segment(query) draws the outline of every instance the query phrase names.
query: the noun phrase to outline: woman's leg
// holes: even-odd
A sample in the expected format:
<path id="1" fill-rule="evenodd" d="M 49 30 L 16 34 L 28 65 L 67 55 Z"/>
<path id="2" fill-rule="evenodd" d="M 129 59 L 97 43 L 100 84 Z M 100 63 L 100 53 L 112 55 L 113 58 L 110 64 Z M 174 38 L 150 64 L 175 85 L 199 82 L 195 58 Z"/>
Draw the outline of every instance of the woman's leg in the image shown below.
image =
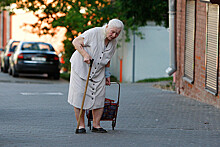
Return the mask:
<path id="1" fill-rule="evenodd" d="M 80 120 L 80 122 L 79 129 L 84 128 L 85 128 L 85 124 L 84 120 L 85 110 L 83 110 L 82 113 Z M 74 108 L 75 116 L 78 123 L 78 118 L 80 113 L 80 109 L 75 107 Z"/>
<path id="2" fill-rule="evenodd" d="M 98 109 L 94 109 L 92 110 L 93 118 L 93 127 L 96 128 L 101 128 L 100 123 L 101 118 L 103 113 L 104 108 L 100 108 Z"/>

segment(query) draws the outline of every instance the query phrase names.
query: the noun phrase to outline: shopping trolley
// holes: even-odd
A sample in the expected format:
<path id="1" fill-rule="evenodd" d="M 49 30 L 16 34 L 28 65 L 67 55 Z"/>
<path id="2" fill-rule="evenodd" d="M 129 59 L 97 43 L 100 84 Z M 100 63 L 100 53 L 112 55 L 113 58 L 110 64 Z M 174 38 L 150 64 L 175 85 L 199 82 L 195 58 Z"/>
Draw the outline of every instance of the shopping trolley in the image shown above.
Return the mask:
<path id="1" fill-rule="evenodd" d="M 118 97 L 117 101 L 109 98 L 105 98 L 104 110 L 103 114 L 101 118 L 101 121 L 112 121 L 112 130 L 114 130 L 115 125 L 116 127 L 116 122 L 118 110 L 119 105 L 120 91 L 120 84 L 117 82 L 111 82 L 111 86 L 113 84 L 118 84 Z M 86 115 L 88 119 L 88 126 L 90 129 L 91 131 L 91 122 L 93 119 L 92 114 L 92 110 L 87 110 L 86 113 Z"/>

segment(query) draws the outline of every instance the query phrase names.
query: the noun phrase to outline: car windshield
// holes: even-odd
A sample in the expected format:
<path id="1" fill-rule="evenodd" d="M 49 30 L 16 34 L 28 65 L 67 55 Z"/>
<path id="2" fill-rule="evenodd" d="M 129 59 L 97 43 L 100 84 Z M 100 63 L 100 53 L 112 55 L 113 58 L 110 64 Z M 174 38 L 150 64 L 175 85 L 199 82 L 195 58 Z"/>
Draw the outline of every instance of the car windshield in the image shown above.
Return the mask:
<path id="1" fill-rule="evenodd" d="M 14 52 L 15 49 L 20 42 L 16 42 L 18 41 L 14 42 L 11 44 L 10 51 L 13 52 Z"/>
<path id="2" fill-rule="evenodd" d="M 45 51 L 54 51 L 52 47 L 48 44 L 40 43 L 24 43 L 22 47 L 22 50 L 30 50 Z"/>

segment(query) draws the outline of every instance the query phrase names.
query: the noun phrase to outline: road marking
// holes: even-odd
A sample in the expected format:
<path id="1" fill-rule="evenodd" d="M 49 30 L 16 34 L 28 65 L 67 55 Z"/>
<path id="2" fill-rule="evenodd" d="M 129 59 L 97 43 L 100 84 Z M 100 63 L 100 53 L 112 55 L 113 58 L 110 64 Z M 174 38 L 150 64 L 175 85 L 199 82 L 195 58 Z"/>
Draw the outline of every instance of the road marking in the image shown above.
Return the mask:
<path id="1" fill-rule="evenodd" d="M 27 93 L 23 92 L 19 94 L 23 95 L 27 95 L 25 96 L 34 95 L 63 95 L 63 93 L 59 92 L 55 92 L 41 93 L 36 92 L 34 93 Z"/>

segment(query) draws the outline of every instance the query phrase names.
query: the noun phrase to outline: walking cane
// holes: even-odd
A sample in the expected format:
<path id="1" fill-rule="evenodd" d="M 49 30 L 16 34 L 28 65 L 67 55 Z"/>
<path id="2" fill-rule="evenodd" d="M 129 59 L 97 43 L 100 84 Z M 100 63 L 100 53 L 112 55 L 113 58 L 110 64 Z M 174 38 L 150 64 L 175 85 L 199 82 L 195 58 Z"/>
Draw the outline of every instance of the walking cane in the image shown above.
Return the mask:
<path id="1" fill-rule="evenodd" d="M 80 112 L 77 123 L 77 126 L 76 133 L 78 133 L 79 126 L 80 124 L 80 120 L 82 113 L 85 99 L 87 89 L 89 80 L 89 78 L 92 66 L 94 59 L 90 59 L 89 73 L 88 74 L 86 84 L 83 98 L 81 107 Z"/>

